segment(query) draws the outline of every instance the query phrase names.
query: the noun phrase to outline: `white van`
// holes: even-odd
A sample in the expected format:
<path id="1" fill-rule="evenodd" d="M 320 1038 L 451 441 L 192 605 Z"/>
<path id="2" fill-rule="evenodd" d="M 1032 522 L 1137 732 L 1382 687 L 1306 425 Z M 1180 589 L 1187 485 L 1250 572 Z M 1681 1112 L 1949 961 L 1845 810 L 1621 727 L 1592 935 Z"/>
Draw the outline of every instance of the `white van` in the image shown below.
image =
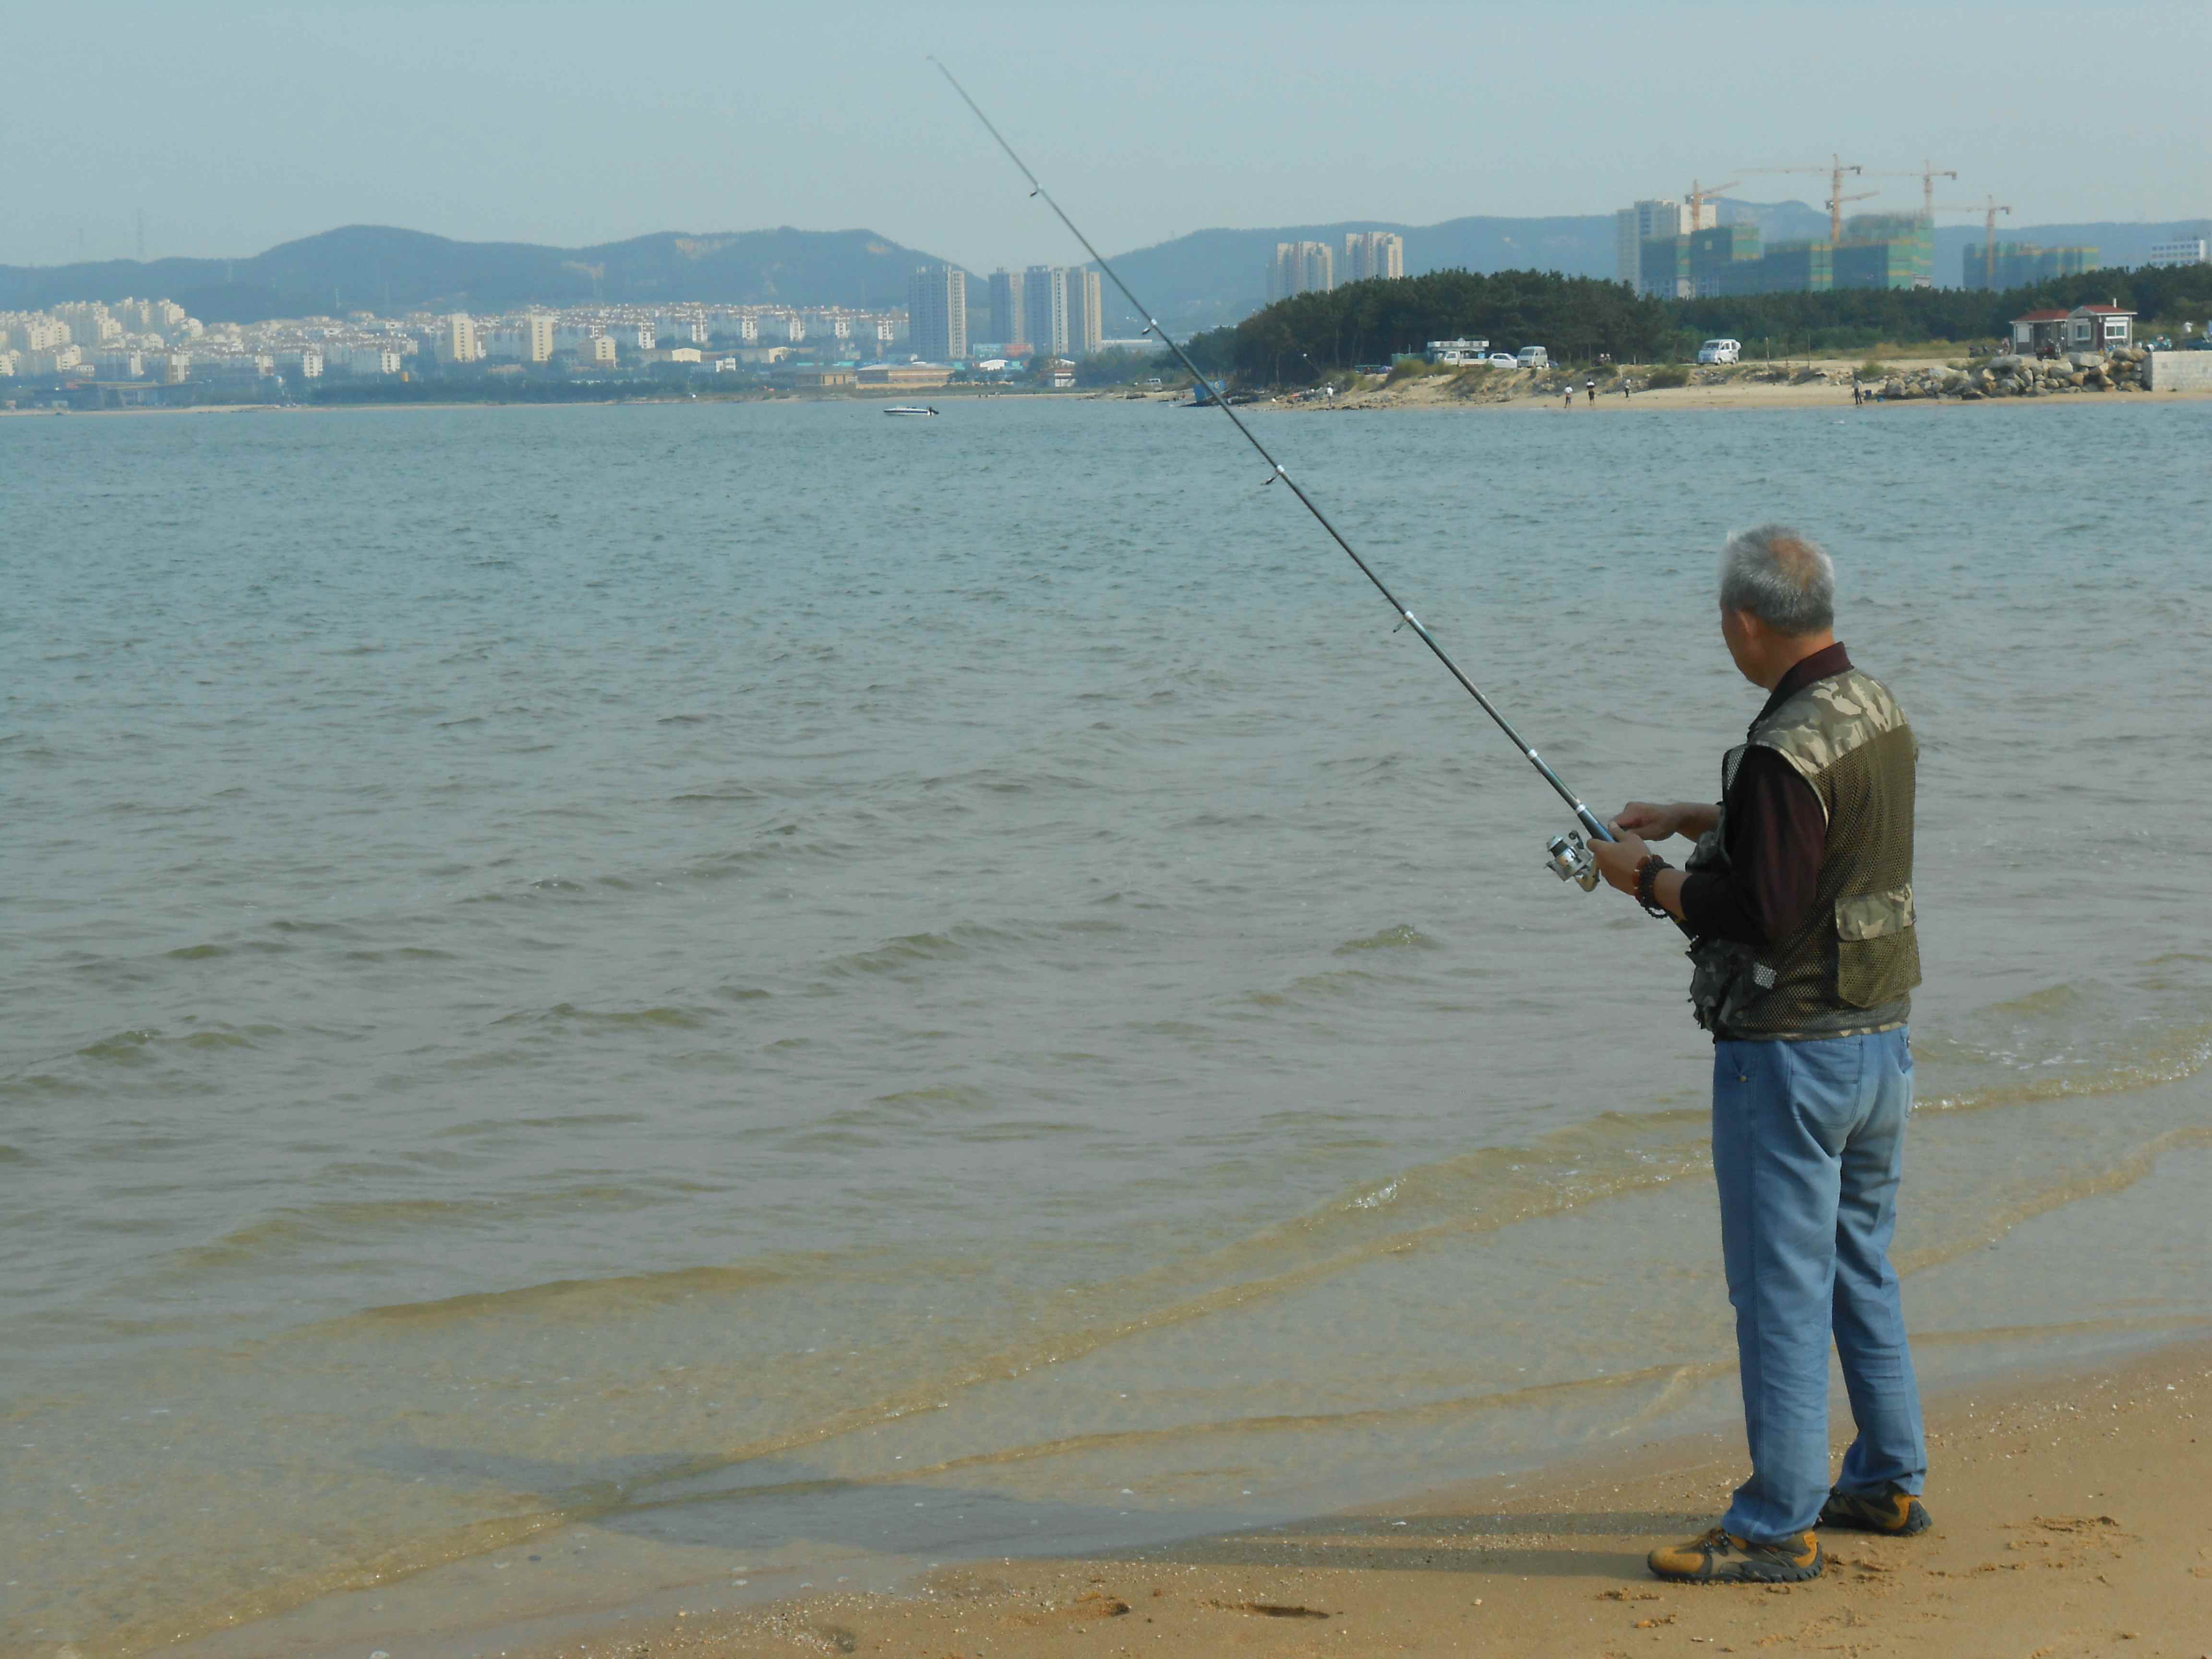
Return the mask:
<path id="1" fill-rule="evenodd" d="M 1698 349 L 1696 361 L 1700 364 L 1732 364 L 1739 362 L 1741 351 L 1741 342 L 1732 338 L 1714 338 L 1706 340 Z"/>
<path id="2" fill-rule="evenodd" d="M 1539 345 L 1522 347 L 1516 355 L 1516 362 L 1521 369 L 1544 369 L 1550 366 L 1547 348 Z"/>

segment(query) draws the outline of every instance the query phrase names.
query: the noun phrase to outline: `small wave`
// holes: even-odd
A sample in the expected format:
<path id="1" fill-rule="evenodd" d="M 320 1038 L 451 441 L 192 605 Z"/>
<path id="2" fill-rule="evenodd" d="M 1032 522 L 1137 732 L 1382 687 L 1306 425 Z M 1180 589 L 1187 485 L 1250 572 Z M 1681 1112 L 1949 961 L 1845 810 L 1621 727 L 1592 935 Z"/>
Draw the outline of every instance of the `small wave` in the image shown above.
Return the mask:
<path id="1" fill-rule="evenodd" d="M 900 1091 L 874 1097 L 872 1104 L 878 1106 L 897 1105 L 931 1108 L 945 1105 L 958 1106 L 969 1109 L 988 1109 L 994 1103 L 993 1097 L 985 1091 L 967 1085 L 941 1085 L 935 1087 Z"/>
<path id="2" fill-rule="evenodd" d="M 788 1276 L 781 1269 L 761 1266 L 691 1267 L 653 1273 L 593 1279 L 555 1280 L 535 1285 L 464 1294 L 433 1301 L 372 1307 L 337 1323 L 475 1320 L 518 1314 L 541 1316 L 548 1312 L 594 1323 L 605 1318 L 611 1307 L 633 1308 L 661 1305 L 696 1297 L 747 1291 L 780 1283 Z"/>
<path id="3" fill-rule="evenodd" d="M 685 1030 L 700 1028 L 708 1022 L 703 1012 L 676 1006 L 653 1006 L 636 1010 L 606 1012 L 586 1009 L 563 1002 L 547 1011 L 548 1018 L 592 1029 L 618 1030 L 664 1028 Z"/>
<path id="4" fill-rule="evenodd" d="M 88 1091 L 88 1085 L 49 1073 L 31 1073 L 15 1078 L 0 1079 L 0 1097 L 34 1098 L 76 1095 Z"/>
<path id="5" fill-rule="evenodd" d="M 1379 950 L 1436 950 L 1441 948 L 1438 943 L 1408 924 L 1400 924 L 1364 938 L 1347 941 L 1337 947 L 1334 953 L 1340 956 Z"/>
<path id="6" fill-rule="evenodd" d="M 76 1051 L 79 1057 L 127 1066 L 137 1066 L 148 1063 L 149 1057 L 144 1051 L 160 1036 L 157 1030 L 133 1029 L 116 1033 Z"/>
<path id="7" fill-rule="evenodd" d="M 1400 1182 L 1394 1179 L 1371 1192 L 1351 1200 L 1352 1207 L 1361 1209 L 1376 1209 L 1394 1201 L 1400 1193 Z"/>
<path id="8" fill-rule="evenodd" d="M 189 961 L 218 958 L 233 954 L 229 947 L 211 944 L 205 944 L 173 949 L 164 954 L 172 960 Z"/>
<path id="9" fill-rule="evenodd" d="M 873 950 L 850 953 L 832 959 L 824 970 L 837 976 L 894 972 L 918 963 L 957 959 L 968 954 L 963 944 L 942 933 L 923 933 L 895 938 Z"/>

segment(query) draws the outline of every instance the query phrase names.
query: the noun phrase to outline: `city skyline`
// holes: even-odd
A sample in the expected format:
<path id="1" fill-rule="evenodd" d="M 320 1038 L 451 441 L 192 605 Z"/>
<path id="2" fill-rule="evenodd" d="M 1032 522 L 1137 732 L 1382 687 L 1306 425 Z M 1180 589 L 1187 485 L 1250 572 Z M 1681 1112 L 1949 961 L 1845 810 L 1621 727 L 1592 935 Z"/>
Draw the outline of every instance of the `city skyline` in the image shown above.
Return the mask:
<path id="1" fill-rule="evenodd" d="M 2063 53 L 2019 53 L 2003 64 L 2003 98 L 1982 98 L 1992 40 L 2066 33 L 2069 12 L 1979 6 L 1856 9 L 1847 20 L 1744 8 L 1696 8 L 1659 23 L 1621 3 L 1548 18 L 1495 5 L 1384 7 L 1379 37 L 1416 40 L 1433 59 L 1525 64 L 1469 100 L 1427 91 L 1376 100 L 1348 91 L 1340 14 L 1317 6 L 1224 3 L 1172 12 L 1178 49 L 1163 59 L 1140 27 L 1103 40 L 1085 20 L 1019 13 L 1035 45 L 1082 70 L 1045 77 L 1008 72 L 984 43 L 1011 8 L 969 3 L 921 13 L 861 2 L 826 40 L 818 19 L 730 15 L 698 6 L 563 7 L 558 27 L 520 28 L 509 5 L 308 5 L 280 14 L 215 0 L 183 28 L 155 6 L 89 4 L 72 28 L 100 42 L 102 81 L 134 90 L 85 125 L 76 76 L 27 76 L 1 118 L 15 174 L 0 264 L 48 265 L 136 254 L 235 257 L 345 222 L 396 223 L 469 239 L 589 246 L 672 225 L 861 225 L 975 271 L 1071 258 L 1071 249 L 927 66 L 932 52 L 966 67 L 974 90 L 1104 248 L 1144 249 L 1202 228 L 1610 211 L 1623 202 L 1671 194 L 1728 161 L 1799 165 L 1830 143 L 1858 143 L 1872 165 L 1901 169 L 1930 152 L 1999 191 L 2030 221 L 2191 218 L 2212 207 L 2212 162 L 2191 134 L 2185 64 L 2212 51 L 2212 13 L 2174 4 L 2129 13 L 2124 51 L 2142 95 L 2100 114 L 2094 141 L 2048 113 L 2076 100 L 2080 65 Z M 598 32 L 669 45 L 649 54 L 585 51 Z M 1608 90 L 1562 101 L 1553 70 Z M 1274 112 L 1298 104 L 1352 118 L 1284 123 Z M 1887 75 L 1883 62 L 1909 39 L 1915 74 Z M 1728 86 L 1726 99 L 1681 96 L 1699 77 Z M 1717 61 L 1698 49 L 1704 36 L 1730 43 Z M 434 14 L 441 49 L 422 50 Z"/>

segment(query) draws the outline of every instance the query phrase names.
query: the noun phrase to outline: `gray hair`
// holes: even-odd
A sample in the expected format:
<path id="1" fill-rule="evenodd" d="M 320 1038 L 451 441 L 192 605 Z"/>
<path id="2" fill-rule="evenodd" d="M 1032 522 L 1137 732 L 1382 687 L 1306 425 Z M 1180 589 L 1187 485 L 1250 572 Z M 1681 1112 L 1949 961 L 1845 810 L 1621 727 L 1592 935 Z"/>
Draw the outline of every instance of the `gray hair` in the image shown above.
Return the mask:
<path id="1" fill-rule="evenodd" d="M 1795 530 L 1778 524 L 1768 524 L 1732 533 L 1724 545 L 1720 562 L 1720 605 L 1727 609 L 1750 612 L 1778 633 L 1793 637 L 1817 633 L 1833 626 L 1835 577 L 1832 558 L 1820 545 Z"/>

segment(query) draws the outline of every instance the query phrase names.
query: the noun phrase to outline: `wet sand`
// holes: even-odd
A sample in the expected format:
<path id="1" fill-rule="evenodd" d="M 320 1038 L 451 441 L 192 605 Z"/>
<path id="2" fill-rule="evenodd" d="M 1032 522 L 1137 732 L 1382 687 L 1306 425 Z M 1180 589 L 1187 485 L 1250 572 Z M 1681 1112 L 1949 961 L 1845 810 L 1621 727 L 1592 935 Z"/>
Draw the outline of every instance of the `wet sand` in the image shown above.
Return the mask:
<path id="1" fill-rule="evenodd" d="M 2199 1656 L 2212 1648 L 2212 1343 L 2199 1339 L 2094 1373 L 2038 1379 L 1931 1402 L 1932 1531 L 1914 1540 L 1826 1533 L 1829 1568 L 1819 1581 L 1790 1587 L 1668 1586 L 1645 1574 L 1642 1555 L 1654 1542 L 1691 1535 L 1715 1520 L 1743 1470 L 1740 1452 L 1720 1436 L 1651 1444 L 1511 1484 L 1492 1481 L 1431 1492 L 1401 1506 L 1101 1559 L 996 1562 L 932 1573 L 909 1596 L 832 1597 L 742 1611 L 686 1608 L 675 1618 L 526 1650 L 532 1659 L 725 1659 L 799 1653 L 852 1653 L 930 1659 L 1137 1654 L 1539 1654 L 1560 1659 L 1673 1653 L 1930 1654 L 2028 1659 L 2096 1654 Z"/>

